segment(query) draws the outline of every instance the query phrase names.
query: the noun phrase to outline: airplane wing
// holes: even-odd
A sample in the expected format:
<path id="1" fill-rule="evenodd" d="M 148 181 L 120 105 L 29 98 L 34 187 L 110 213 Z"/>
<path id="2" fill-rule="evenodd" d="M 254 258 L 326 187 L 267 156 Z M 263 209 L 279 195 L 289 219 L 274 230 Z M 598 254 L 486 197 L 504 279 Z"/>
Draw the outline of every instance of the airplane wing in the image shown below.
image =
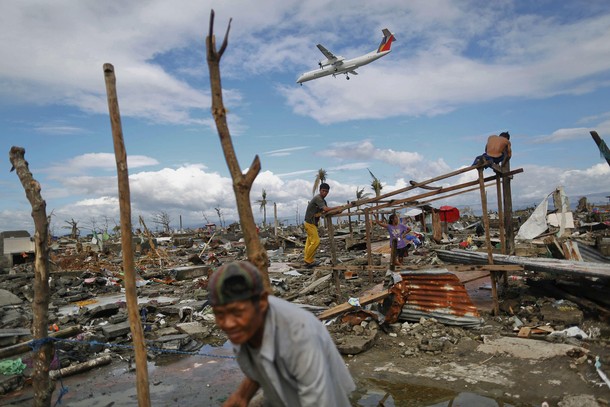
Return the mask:
<path id="1" fill-rule="evenodd" d="M 318 49 L 321 51 L 328 60 L 334 60 L 338 58 L 332 53 L 333 52 L 328 51 L 325 47 L 320 44 L 317 44 Z"/>
<path id="2" fill-rule="evenodd" d="M 349 73 L 353 75 L 358 75 L 358 73 L 354 70 L 349 71 Z"/>

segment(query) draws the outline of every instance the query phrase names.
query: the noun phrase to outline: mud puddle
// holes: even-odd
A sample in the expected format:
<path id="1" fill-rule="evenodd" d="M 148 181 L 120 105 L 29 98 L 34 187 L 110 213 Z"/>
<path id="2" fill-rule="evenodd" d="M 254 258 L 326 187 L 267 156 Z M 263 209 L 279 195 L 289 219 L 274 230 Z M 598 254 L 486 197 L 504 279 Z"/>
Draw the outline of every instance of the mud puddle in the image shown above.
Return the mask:
<path id="1" fill-rule="evenodd" d="M 358 383 L 358 389 L 353 396 L 354 406 L 363 407 L 475 407 L 530 407 L 530 405 L 522 404 L 512 404 L 504 400 L 498 400 L 469 392 L 455 392 L 447 389 L 409 384 L 399 384 L 378 380 L 366 380 L 366 383 Z"/>

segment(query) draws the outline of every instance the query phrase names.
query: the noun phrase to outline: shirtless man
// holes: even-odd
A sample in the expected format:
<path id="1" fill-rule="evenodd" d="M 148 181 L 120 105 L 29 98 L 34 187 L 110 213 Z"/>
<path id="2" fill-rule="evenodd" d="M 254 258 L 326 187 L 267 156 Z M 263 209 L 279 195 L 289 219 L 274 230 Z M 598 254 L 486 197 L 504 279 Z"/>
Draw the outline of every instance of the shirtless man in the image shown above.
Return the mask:
<path id="1" fill-rule="evenodd" d="M 502 132 L 499 136 L 495 135 L 489 136 L 485 149 L 485 153 L 483 155 L 476 157 L 472 165 L 476 165 L 481 160 L 490 160 L 497 164 L 501 163 L 506 159 L 511 159 L 512 153 L 510 139 L 510 134 L 507 132 Z"/>

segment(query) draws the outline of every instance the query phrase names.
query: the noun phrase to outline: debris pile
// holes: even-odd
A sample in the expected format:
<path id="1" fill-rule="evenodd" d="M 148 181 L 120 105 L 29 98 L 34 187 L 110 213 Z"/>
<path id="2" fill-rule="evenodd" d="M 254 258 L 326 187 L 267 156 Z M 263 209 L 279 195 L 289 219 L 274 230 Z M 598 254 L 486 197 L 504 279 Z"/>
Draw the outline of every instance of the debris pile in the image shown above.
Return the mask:
<path id="1" fill-rule="evenodd" d="M 574 354 L 572 363 L 584 366 L 593 359 L 598 350 L 610 348 L 607 301 L 608 280 L 599 272 L 593 278 L 561 272 L 547 273 L 527 264 L 522 272 L 512 273 L 500 296 L 500 314 L 494 316 L 473 301 L 460 273 L 452 271 L 451 263 L 486 264 L 486 258 L 480 261 L 467 257 L 482 255 L 481 238 L 475 235 L 479 220 L 466 218 L 471 224 L 452 223 L 439 243 L 421 233 L 422 244 L 410 251 L 401 270 L 390 266 L 390 250 L 385 229 L 373 229 L 371 259 L 367 258 L 365 224 L 353 223 L 351 232 L 337 226 L 334 237 L 338 264 L 331 264 L 330 239 L 322 227 L 317 268 L 302 268 L 302 247 L 307 235 L 298 227 L 261 230 L 260 236 L 268 251 L 270 277 L 273 294 L 302 305 L 324 320 L 340 352 L 351 356 L 389 349 L 401 359 L 430 358 L 450 359 L 471 351 L 490 338 L 506 337 L 562 343 L 597 351 Z M 221 264 L 236 259 L 245 259 L 245 247 L 237 230 L 223 235 L 220 231 L 183 234 L 167 238 L 134 239 L 139 310 L 147 345 L 149 360 L 196 352 L 205 344 L 220 346 L 227 341 L 226 335 L 215 326 L 214 317 L 207 303 L 207 277 Z M 54 243 L 51 260 L 49 334 L 55 341 L 56 356 L 52 367 L 54 378 L 113 361 L 133 368 L 130 328 L 124 295 L 120 246 L 110 239 L 101 246 L 90 241 L 64 238 Z M 0 357 L 7 361 L 0 377 L 0 394 L 6 394 L 24 385 L 31 372 L 30 351 L 34 271 L 32 262 L 13 266 L 7 274 L 0 274 Z M 586 212 L 576 212 L 575 225 L 556 242 L 579 241 L 568 252 L 586 242 L 588 248 L 605 247 L 608 232 L 606 215 L 598 211 L 604 227 L 583 222 L 591 219 L 590 207 Z M 537 257 L 560 253 L 549 249 L 549 241 L 542 243 L 548 251 L 530 250 Z M 601 366 L 609 366 L 608 350 L 600 354 Z M 521 258 L 532 260 L 533 256 L 507 256 L 509 265 Z M 538 238 L 520 244 L 535 247 L 540 243 Z"/>

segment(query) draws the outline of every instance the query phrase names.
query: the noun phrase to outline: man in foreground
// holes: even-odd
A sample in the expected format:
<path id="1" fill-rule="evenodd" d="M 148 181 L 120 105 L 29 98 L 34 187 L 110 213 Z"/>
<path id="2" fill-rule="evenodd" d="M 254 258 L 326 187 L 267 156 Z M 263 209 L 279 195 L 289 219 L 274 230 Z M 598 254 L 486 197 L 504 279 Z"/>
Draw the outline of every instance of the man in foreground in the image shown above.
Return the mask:
<path id="1" fill-rule="evenodd" d="M 273 296 L 264 291 L 261 274 L 253 264 L 244 261 L 228 263 L 213 273 L 208 284 L 209 300 L 216 318 L 216 323 L 227 335 L 234 346 L 238 364 L 246 377 L 235 392 L 225 401 L 224 406 L 246 406 L 259 388 L 263 389 L 266 406 L 339 406 L 350 406 L 348 395 L 356 388 L 353 380 L 326 328 L 313 314 L 293 304 Z"/>
<path id="2" fill-rule="evenodd" d="M 322 183 L 319 188 L 319 194 L 318 194 L 312 198 L 307 207 L 304 220 L 304 226 L 307 236 L 304 251 L 304 265 L 306 268 L 310 268 L 316 265 L 315 259 L 315 255 L 320 243 L 320 240 L 318 232 L 318 226 L 320 218 L 323 214 L 338 208 L 334 207 L 328 207 L 325 199 L 329 192 L 330 186 L 326 183 Z"/>
<path id="3" fill-rule="evenodd" d="M 510 134 L 507 132 L 502 132 L 499 136 L 495 135 L 489 136 L 485 149 L 485 153 L 483 155 L 476 157 L 472 165 L 476 165 L 481 160 L 491 161 L 496 164 L 501 164 L 502 162 L 511 158 L 512 154 L 510 139 Z"/>

